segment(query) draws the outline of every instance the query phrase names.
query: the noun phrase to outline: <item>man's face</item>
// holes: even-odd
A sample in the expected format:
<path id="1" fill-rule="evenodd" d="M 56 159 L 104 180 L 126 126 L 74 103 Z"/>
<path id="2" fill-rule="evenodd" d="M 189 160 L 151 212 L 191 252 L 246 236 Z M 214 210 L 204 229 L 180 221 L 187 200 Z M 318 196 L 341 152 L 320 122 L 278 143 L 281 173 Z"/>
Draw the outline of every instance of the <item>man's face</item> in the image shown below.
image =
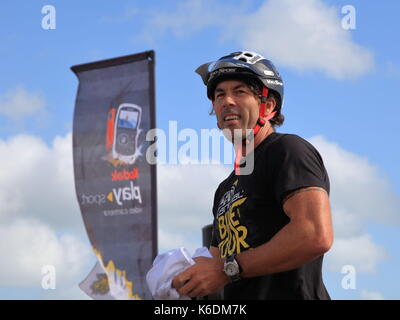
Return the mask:
<path id="1" fill-rule="evenodd" d="M 242 129 L 242 135 L 244 138 L 246 129 L 253 129 L 259 116 L 259 108 L 260 102 L 245 82 L 234 80 L 227 80 L 219 83 L 215 90 L 213 105 L 216 115 L 218 123 L 219 129 L 229 129 L 233 135 L 233 130 L 238 129 Z"/>

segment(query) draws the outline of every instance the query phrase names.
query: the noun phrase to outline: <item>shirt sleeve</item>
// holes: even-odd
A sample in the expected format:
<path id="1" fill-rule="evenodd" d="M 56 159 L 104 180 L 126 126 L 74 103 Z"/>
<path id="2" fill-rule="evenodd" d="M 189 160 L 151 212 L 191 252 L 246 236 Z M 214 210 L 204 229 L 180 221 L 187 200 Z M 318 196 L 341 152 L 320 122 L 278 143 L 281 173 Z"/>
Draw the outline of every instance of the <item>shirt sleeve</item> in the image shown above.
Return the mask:
<path id="1" fill-rule="evenodd" d="M 324 188 L 329 194 L 329 179 L 321 156 L 317 150 L 307 141 L 295 135 L 288 135 L 282 138 L 282 142 L 279 146 L 276 158 L 277 160 L 274 167 L 275 185 L 275 199 L 281 204 L 285 196 L 296 189 L 314 186 Z"/>
<path id="2" fill-rule="evenodd" d="M 213 227 L 212 231 L 211 246 L 219 248 L 218 247 L 218 241 L 216 236 L 216 232 L 219 230 L 217 230 L 216 221 L 218 220 L 214 219 Z"/>

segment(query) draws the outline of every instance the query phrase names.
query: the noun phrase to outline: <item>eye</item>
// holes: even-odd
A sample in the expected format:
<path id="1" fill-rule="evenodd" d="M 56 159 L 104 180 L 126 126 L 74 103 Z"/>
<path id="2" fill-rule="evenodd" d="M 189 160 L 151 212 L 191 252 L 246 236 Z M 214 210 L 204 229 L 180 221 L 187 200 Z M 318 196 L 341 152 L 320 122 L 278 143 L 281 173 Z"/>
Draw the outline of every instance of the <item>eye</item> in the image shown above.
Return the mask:
<path id="1" fill-rule="evenodd" d="M 237 96 L 238 95 L 242 95 L 246 93 L 247 92 L 243 89 L 240 89 L 236 91 Z"/>

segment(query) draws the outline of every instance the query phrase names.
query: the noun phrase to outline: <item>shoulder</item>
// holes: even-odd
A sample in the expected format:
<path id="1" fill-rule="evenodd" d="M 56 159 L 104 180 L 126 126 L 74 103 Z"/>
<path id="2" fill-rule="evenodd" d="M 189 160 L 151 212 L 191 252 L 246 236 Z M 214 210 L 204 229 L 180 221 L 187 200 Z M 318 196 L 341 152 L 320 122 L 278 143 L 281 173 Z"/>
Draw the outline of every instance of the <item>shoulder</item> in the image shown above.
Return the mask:
<path id="1" fill-rule="evenodd" d="M 274 137 L 269 141 L 271 142 L 262 149 L 264 149 L 261 153 L 260 162 L 263 163 L 274 172 L 282 170 L 286 170 L 290 171 L 294 168 L 302 168 L 308 170 L 320 170 L 325 171 L 322 157 L 316 148 L 309 142 L 300 136 L 293 134 L 286 134 L 274 133 Z"/>
<path id="2" fill-rule="evenodd" d="M 300 155 L 304 153 L 313 153 L 318 154 L 318 152 L 314 146 L 309 142 L 303 138 L 295 134 L 279 133 L 273 133 L 269 142 L 267 138 L 267 140 L 263 147 L 264 151 L 269 154 L 272 155 L 287 154 Z"/>
<path id="3" fill-rule="evenodd" d="M 315 147 L 311 143 L 299 136 L 294 134 L 280 134 L 278 138 L 271 144 L 271 148 L 267 148 L 265 152 L 268 166 L 265 170 L 270 173 L 271 181 L 276 181 L 276 198 L 280 203 L 282 198 L 287 192 L 295 190 L 299 188 L 315 186 L 324 188 L 329 194 L 329 179 L 322 157 Z"/>
<path id="4" fill-rule="evenodd" d="M 276 142 L 272 145 L 278 148 L 280 147 L 284 149 L 298 148 L 305 147 L 311 148 L 315 149 L 308 141 L 301 137 L 295 134 L 278 134 L 279 136 L 276 140 Z"/>

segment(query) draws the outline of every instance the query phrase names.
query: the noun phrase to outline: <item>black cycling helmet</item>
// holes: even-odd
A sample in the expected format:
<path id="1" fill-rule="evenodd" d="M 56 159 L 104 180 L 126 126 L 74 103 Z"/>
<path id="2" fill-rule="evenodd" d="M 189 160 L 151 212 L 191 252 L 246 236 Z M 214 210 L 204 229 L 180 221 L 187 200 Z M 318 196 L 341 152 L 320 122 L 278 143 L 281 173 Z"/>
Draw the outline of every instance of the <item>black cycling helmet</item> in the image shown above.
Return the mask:
<path id="1" fill-rule="evenodd" d="M 253 79 L 260 83 L 262 87 L 265 87 L 275 92 L 278 96 L 277 106 L 279 109 L 282 107 L 284 94 L 284 88 L 283 81 L 279 73 L 271 62 L 259 54 L 254 52 L 246 51 L 238 51 L 222 57 L 218 61 L 206 63 L 197 68 L 195 72 L 199 74 L 207 88 L 207 97 L 211 100 L 214 94 L 215 89 L 218 83 L 226 79 L 238 78 L 247 79 Z"/>

